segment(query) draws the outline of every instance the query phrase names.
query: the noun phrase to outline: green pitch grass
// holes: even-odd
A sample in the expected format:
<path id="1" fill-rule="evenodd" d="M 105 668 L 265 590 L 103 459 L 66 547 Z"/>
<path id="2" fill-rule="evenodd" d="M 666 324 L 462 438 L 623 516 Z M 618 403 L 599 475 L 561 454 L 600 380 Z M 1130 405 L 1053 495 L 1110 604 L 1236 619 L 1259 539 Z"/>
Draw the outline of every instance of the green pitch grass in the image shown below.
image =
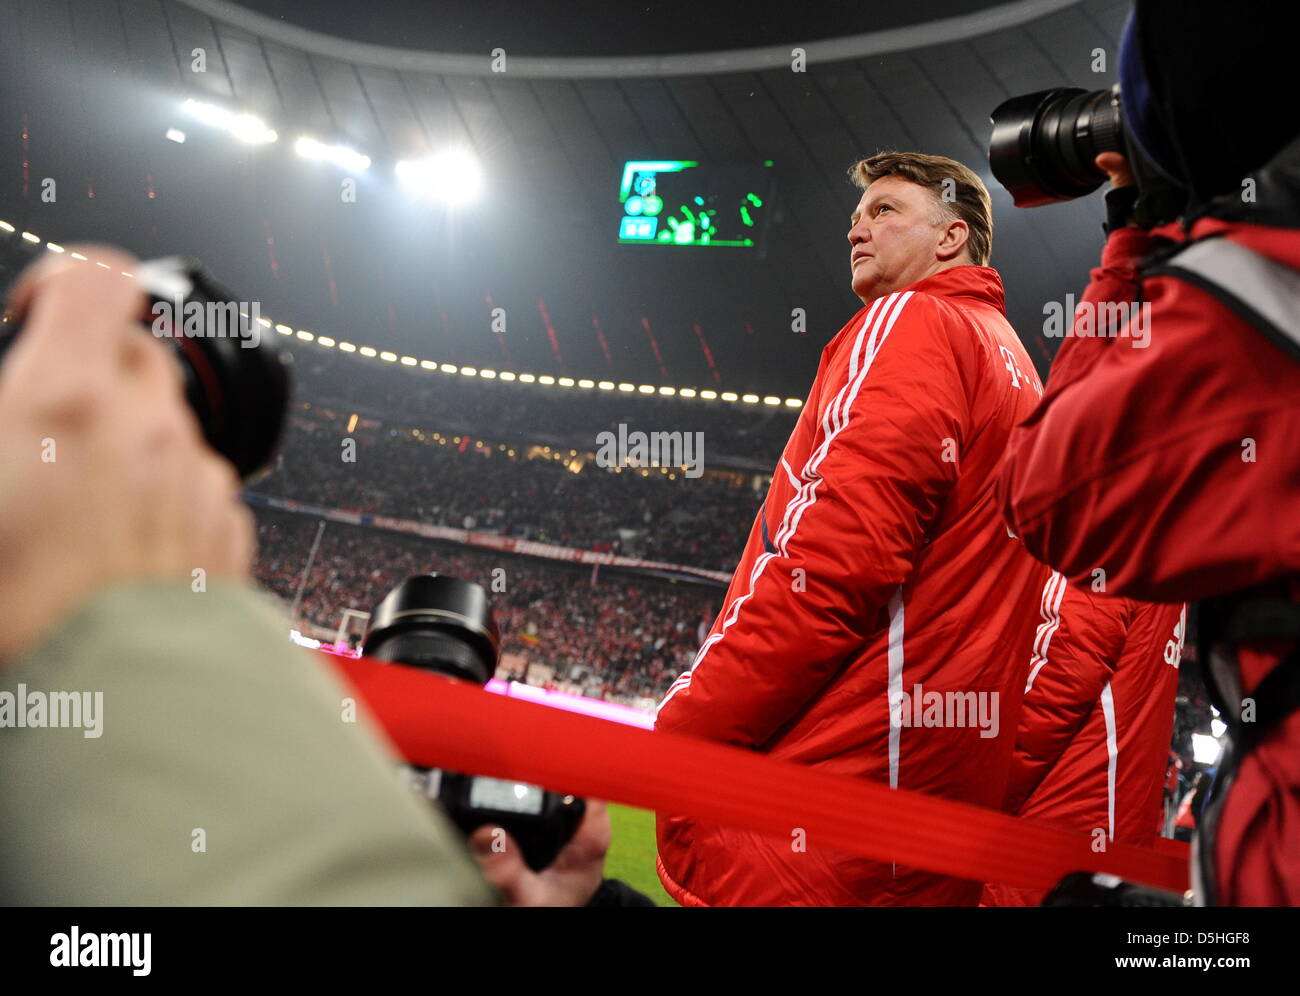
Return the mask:
<path id="1" fill-rule="evenodd" d="M 653 899 L 658 906 L 673 907 L 677 905 L 661 887 L 655 869 L 656 848 L 655 843 L 655 818 L 652 812 L 611 803 L 608 807 L 612 833 L 611 846 L 606 859 L 605 877 L 619 879 Z"/>

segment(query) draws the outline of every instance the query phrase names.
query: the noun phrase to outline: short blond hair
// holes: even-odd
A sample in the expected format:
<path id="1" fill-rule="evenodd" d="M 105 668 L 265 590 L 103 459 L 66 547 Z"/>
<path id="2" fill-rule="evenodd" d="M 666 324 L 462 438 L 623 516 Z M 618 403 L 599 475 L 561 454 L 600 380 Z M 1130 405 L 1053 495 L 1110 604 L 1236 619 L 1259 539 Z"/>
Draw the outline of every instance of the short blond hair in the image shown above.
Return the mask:
<path id="1" fill-rule="evenodd" d="M 987 189 L 978 175 L 963 164 L 945 157 L 909 152 L 883 151 L 855 163 L 849 170 L 850 177 L 858 187 L 865 190 L 872 182 L 887 176 L 898 176 L 931 190 L 941 211 L 935 221 L 961 219 L 967 223 L 969 232 L 967 248 L 973 263 L 986 266 L 990 257 L 993 225 L 991 202 Z"/>

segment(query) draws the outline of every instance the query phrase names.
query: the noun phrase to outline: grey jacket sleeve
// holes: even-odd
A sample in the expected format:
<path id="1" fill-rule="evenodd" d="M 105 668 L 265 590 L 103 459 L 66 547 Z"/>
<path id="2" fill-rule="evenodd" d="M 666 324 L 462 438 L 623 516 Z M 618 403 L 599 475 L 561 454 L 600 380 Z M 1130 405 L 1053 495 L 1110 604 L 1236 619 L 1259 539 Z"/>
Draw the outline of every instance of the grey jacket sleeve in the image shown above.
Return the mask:
<path id="1" fill-rule="evenodd" d="M 494 897 L 450 823 L 399 781 L 392 749 L 364 715 L 349 722 L 345 688 L 323 663 L 288 643 L 285 623 L 250 589 L 217 583 L 197 594 L 186 584 L 155 582 L 119 586 L 101 594 L 70 617 L 39 647 L 0 673 L 0 899 L 17 904 L 227 905 L 457 905 L 493 903 Z M 51 727 L 54 718 L 81 726 Z"/>

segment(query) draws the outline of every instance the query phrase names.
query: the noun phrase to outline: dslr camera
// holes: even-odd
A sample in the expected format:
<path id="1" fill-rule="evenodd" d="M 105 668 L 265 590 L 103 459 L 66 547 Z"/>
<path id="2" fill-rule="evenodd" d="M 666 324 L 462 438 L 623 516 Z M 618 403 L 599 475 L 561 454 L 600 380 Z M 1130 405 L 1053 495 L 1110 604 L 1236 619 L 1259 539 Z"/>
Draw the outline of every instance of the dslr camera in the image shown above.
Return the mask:
<path id="1" fill-rule="evenodd" d="M 993 128 L 988 152 L 991 172 L 1012 197 L 1017 207 L 1031 207 L 1083 197 L 1099 188 L 1107 176 L 1094 165 L 1095 156 L 1112 150 L 1125 156 L 1135 179 L 1137 196 L 1132 209 L 1134 218 L 1145 229 L 1177 219 L 1186 201 L 1186 193 L 1167 179 L 1148 159 L 1127 132 L 1121 109 L 1119 85 L 1095 91 L 1060 87 L 1009 98 L 991 113 Z"/>
<path id="2" fill-rule="evenodd" d="M 484 685 L 494 676 L 499 655 L 500 633 L 484 590 L 477 584 L 431 573 L 413 576 L 397 586 L 375 607 L 363 644 L 364 656 Z M 519 843 L 526 864 L 537 872 L 550 865 L 574 834 L 587 808 L 583 799 L 520 782 L 407 765 L 414 787 L 441 805 L 456 826 L 467 836 L 483 824 L 503 827 Z"/>

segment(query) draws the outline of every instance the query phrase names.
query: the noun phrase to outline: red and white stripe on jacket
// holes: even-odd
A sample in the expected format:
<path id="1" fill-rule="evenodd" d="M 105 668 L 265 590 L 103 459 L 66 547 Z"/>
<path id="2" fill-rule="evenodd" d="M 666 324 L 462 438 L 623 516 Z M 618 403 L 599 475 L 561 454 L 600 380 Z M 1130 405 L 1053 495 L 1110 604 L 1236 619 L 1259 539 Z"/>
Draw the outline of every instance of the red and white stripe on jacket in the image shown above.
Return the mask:
<path id="1" fill-rule="evenodd" d="M 1151 848 L 1157 835 L 1174 715 L 1179 666 L 1186 625 L 1186 606 L 1150 603 L 1104 596 L 1068 582 L 1054 571 L 1044 589 L 1042 618 L 1021 713 L 1005 804 L 1007 811 L 1031 820 L 1096 834 L 1099 847 L 1111 842 Z M 984 891 L 985 905 L 1038 905 L 1046 892 L 994 884 Z"/>

